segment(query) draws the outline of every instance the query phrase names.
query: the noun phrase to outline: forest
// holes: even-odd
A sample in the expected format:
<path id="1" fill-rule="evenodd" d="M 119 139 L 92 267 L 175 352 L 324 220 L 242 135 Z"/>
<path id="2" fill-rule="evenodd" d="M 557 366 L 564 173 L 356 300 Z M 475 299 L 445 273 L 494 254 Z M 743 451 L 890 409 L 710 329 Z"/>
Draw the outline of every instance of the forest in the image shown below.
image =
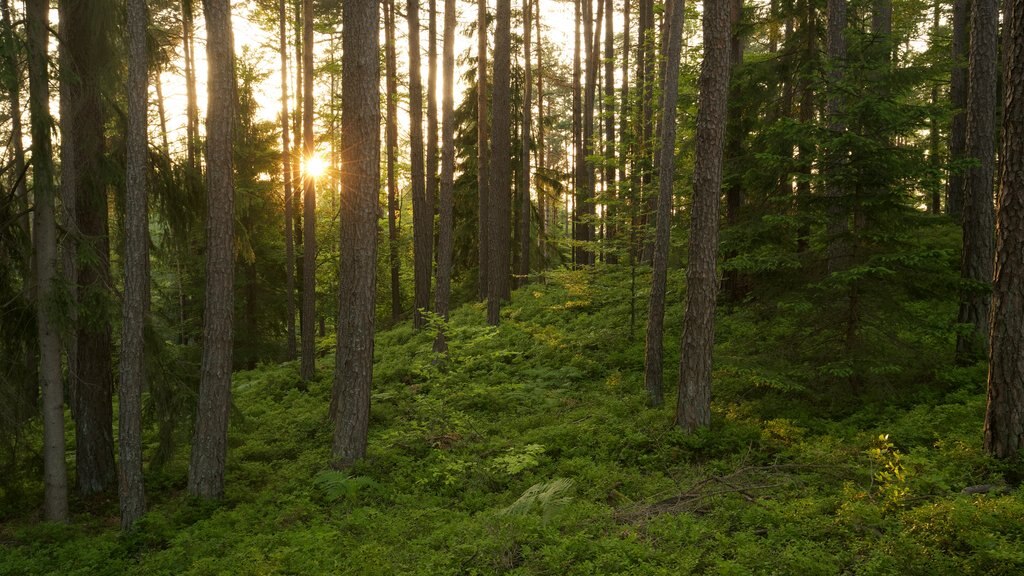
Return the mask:
<path id="1" fill-rule="evenodd" d="M 0 575 L 579 574 L 1024 575 L 1024 124 L 1024 0 L 0 0 Z"/>

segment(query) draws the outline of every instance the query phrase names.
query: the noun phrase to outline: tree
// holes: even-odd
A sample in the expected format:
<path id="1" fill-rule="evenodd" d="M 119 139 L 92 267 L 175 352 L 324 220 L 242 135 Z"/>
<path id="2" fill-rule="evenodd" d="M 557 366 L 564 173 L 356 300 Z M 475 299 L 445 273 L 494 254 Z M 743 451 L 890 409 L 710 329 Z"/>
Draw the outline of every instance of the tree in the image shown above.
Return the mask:
<path id="1" fill-rule="evenodd" d="M 188 491 L 190 495 L 206 498 L 219 498 L 223 496 L 229 410 L 230 406 L 233 338 L 234 236 L 234 193 L 232 149 L 233 137 L 235 81 L 230 2 L 226 0 L 204 0 L 204 11 L 207 30 L 208 96 L 206 125 L 207 145 L 207 175 L 206 276 L 202 363 L 188 479 Z"/>
<path id="2" fill-rule="evenodd" d="M 332 456 L 334 466 L 345 469 L 364 456 L 366 451 L 372 377 L 375 309 L 377 196 L 379 187 L 379 138 L 380 117 L 378 91 L 380 78 L 379 51 L 379 3 L 360 0 L 342 0 L 342 18 L 345 25 L 342 34 L 343 63 L 341 164 L 345 167 L 341 181 L 342 206 L 339 217 L 341 236 L 340 252 L 339 313 L 333 398 L 335 422 Z"/>
<path id="3" fill-rule="evenodd" d="M 399 210 L 398 203 L 398 188 L 396 174 L 396 159 L 398 143 L 397 104 L 397 93 L 398 89 L 397 72 L 395 30 L 396 13 L 394 0 L 386 0 L 384 4 L 385 35 L 386 95 L 386 157 L 388 224 L 391 306 L 392 322 L 397 322 L 401 312 L 399 237 L 397 219 Z"/>
<path id="4" fill-rule="evenodd" d="M 423 135 L 422 88 L 420 72 L 420 46 L 419 0 L 408 0 L 407 9 L 407 16 L 409 28 L 409 75 L 411 170 L 411 189 L 413 204 L 414 268 L 414 326 L 421 329 L 426 321 L 420 311 L 429 309 L 433 236 L 433 216 L 424 179 L 424 142 Z"/>
<path id="5" fill-rule="evenodd" d="M 949 92 L 950 105 L 954 111 L 949 131 L 949 144 L 950 160 L 954 163 L 949 175 L 947 190 L 946 212 L 957 221 L 961 220 L 964 196 L 964 179 L 962 168 L 956 165 L 958 161 L 962 162 L 966 149 L 966 112 L 968 84 L 967 65 L 968 55 L 970 0 L 953 0 L 952 19 L 952 67 Z"/>
<path id="6" fill-rule="evenodd" d="M 1024 217 L 1024 4 L 1019 1 L 1009 3 L 1004 22 L 1005 27 L 1003 93 L 1002 137 L 994 268 L 989 358 L 988 397 L 984 430 L 985 448 L 995 458 L 1010 458 L 1019 453 L 1024 446 L 1024 362 L 1021 357 L 1021 336 L 1024 331 Z"/>
<path id="7" fill-rule="evenodd" d="M 109 310 L 110 262 L 107 181 L 103 168 L 105 151 L 104 85 L 111 58 L 109 19 L 102 15 L 109 12 L 101 5 L 80 0 L 61 0 L 62 58 L 62 157 L 71 159 L 61 167 L 62 185 L 74 200 L 74 229 L 77 233 L 77 264 L 76 356 L 69 383 L 75 427 L 77 485 L 81 494 L 86 495 L 107 491 L 116 481 L 117 474 L 114 455 L 112 394 L 114 378 L 112 364 L 113 352 L 111 320 Z"/>
<path id="8" fill-rule="evenodd" d="M 846 35 L 846 0 L 827 0 L 827 53 L 830 69 L 828 78 L 830 92 L 827 100 L 825 113 L 831 140 L 827 147 L 825 173 L 825 195 L 827 199 L 827 269 L 830 273 L 844 270 L 849 264 L 848 212 L 846 194 L 840 173 L 847 156 L 846 151 L 842 149 L 842 136 L 846 128 L 843 118 L 843 107 L 842 86 L 847 55 Z"/>
<path id="9" fill-rule="evenodd" d="M 48 521 L 67 522 L 68 509 L 63 406 L 64 402 L 57 321 L 55 317 L 56 235 L 52 151 L 50 132 L 53 120 L 49 113 L 49 90 L 47 62 L 49 3 L 45 0 L 26 0 L 26 17 L 31 123 L 34 202 L 34 243 L 36 282 L 36 317 L 39 348 L 39 382 L 42 393 L 44 494 L 44 516 Z"/>
<path id="10" fill-rule="evenodd" d="M 961 277 L 963 285 L 957 322 L 967 326 L 957 337 L 956 359 L 961 362 L 972 362 L 984 358 L 990 297 L 989 289 L 993 274 L 994 230 L 993 185 L 995 158 L 995 112 L 997 104 L 997 49 L 999 10 L 998 0 L 973 0 L 971 4 L 968 94 L 966 116 L 966 155 L 976 162 L 966 170 L 962 209 L 963 249 L 961 260 Z"/>
<path id="11" fill-rule="evenodd" d="M 121 376 L 119 392 L 119 490 L 122 528 L 129 529 L 145 513 L 145 497 L 142 469 L 142 393 L 145 383 L 145 327 L 149 304 L 149 244 L 146 171 L 148 166 L 147 107 L 148 102 L 147 9 L 144 0 L 131 0 L 127 3 L 128 67 L 128 124 L 126 138 L 125 267 L 122 334 L 120 364 Z"/>
<path id="12" fill-rule="evenodd" d="M 289 126 L 288 65 L 286 0 L 279 0 L 278 7 L 279 41 L 279 51 L 281 66 L 281 111 L 282 149 L 281 153 L 282 165 L 282 178 L 284 185 L 284 233 L 286 260 L 285 269 L 286 284 L 285 288 L 287 343 L 287 359 L 292 360 L 296 355 L 295 312 L 295 288 L 294 283 L 295 263 L 293 233 L 294 204 L 293 195 L 293 172 L 291 164 L 291 156 Z"/>
<path id="13" fill-rule="evenodd" d="M 654 244 L 652 282 L 648 311 L 648 324 L 645 351 L 645 384 L 650 402 L 654 407 L 663 404 L 663 334 L 671 221 L 671 216 L 675 163 L 676 112 L 681 54 L 681 42 L 685 8 L 684 0 L 675 0 L 667 6 L 669 26 L 667 59 L 662 91 L 662 128 L 660 136 L 658 171 L 659 193 L 657 207 L 656 235 Z"/>
<path id="14" fill-rule="evenodd" d="M 523 22 L 523 32 L 524 92 L 522 108 L 522 130 L 520 155 L 521 165 L 519 173 L 520 184 L 519 229 L 520 251 L 518 275 L 520 284 L 526 284 L 529 279 L 530 265 L 530 232 L 531 226 L 530 215 L 531 211 L 530 188 L 530 154 L 531 140 L 532 106 L 531 29 L 531 11 L 530 0 L 523 0 L 522 6 Z"/>
<path id="15" fill-rule="evenodd" d="M 490 199 L 488 211 L 489 232 L 488 243 L 489 256 L 488 285 L 488 324 L 499 325 L 501 301 L 510 297 L 510 289 L 511 163 L 511 104 L 510 100 L 511 82 L 511 0 L 498 0 L 497 5 L 493 66 L 494 76 L 492 91 L 492 135 L 489 168 L 489 191 Z"/>
<path id="16" fill-rule="evenodd" d="M 477 51 L 477 174 L 478 200 L 478 299 L 484 301 L 488 295 L 489 245 L 489 208 L 491 195 L 489 189 L 490 170 L 489 163 L 489 121 L 487 87 L 487 0 L 478 0 L 477 38 L 478 42 Z"/>
<path id="17" fill-rule="evenodd" d="M 722 179 L 722 163 L 730 70 L 729 62 L 730 36 L 730 0 L 710 0 L 704 6 L 703 21 L 704 55 L 700 73 L 690 231 L 682 347 L 679 375 L 679 392 L 675 417 L 676 425 L 689 433 L 710 425 L 710 393 L 716 295 L 719 204 Z"/>
<path id="18" fill-rule="evenodd" d="M 312 0 L 303 0 L 303 68 L 306 72 L 303 77 L 303 154 L 306 167 L 303 171 L 303 274 L 301 340 L 301 377 L 305 380 L 311 380 L 315 374 L 315 358 L 314 327 L 316 322 L 315 303 L 316 245 L 316 212 L 315 175 L 308 168 L 316 155 L 313 128 L 314 121 L 313 92 L 314 13 Z"/>
<path id="19" fill-rule="evenodd" d="M 439 204 L 439 228 L 437 272 L 436 313 L 446 320 L 448 316 L 453 254 L 454 204 L 453 183 L 455 158 L 454 135 L 454 42 L 456 22 L 455 0 L 445 0 L 444 11 L 442 62 L 442 127 L 441 150 L 441 170 Z M 439 331 L 434 343 L 434 352 L 443 352 L 448 349 L 443 331 Z"/>

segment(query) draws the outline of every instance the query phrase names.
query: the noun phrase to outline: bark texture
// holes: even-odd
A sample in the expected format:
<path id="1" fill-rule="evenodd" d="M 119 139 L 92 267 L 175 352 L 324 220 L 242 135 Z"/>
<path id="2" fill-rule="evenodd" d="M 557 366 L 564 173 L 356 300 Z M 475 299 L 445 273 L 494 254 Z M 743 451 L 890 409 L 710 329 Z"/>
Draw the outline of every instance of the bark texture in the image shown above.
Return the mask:
<path id="1" fill-rule="evenodd" d="M 315 375 L 315 336 L 316 314 L 315 310 L 316 240 L 316 211 L 315 176 L 305 169 L 303 175 L 303 277 L 301 337 L 301 363 L 300 370 L 303 380 L 311 380 Z M 315 155 L 315 146 L 313 129 L 314 119 L 313 95 L 314 17 L 312 0 L 303 0 L 303 44 L 306 48 L 303 52 L 303 67 L 307 72 L 303 77 L 303 156 L 307 167 Z"/>
<path id="2" fill-rule="evenodd" d="M 662 92 L 662 128 L 659 149 L 658 177 L 659 189 L 657 212 L 656 234 L 654 243 L 651 293 L 648 310 L 648 323 L 645 350 L 645 385 L 651 405 L 660 406 L 663 402 L 663 334 L 671 221 L 671 215 L 675 162 L 676 110 L 681 53 L 681 41 L 685 9 L 684 0 L 672 0 L 667 6 L 669 23 L 667 60 Z"/>
<path id="3" fill-rule="evenodd" d="M 54 287 L 57 265 L 56 226 L 54 210 L 55 189 L 50 132 L 53 120 L 49 112 L 49 94 L 47 49 L 48 45 L 48 18 L 49 6 L 47 0 L 26 0 L 26 14 L 31 126 L 33 149 L 32 161 L 34 190 L 34 248 L 37 291 L 36 295 L 37 333 L 39 345 L 39 382 L 42 394 L 44 496 L 44 518 L 49 521 L 66 522 L 68 518 L 67 480 L 65 454 L 64 403 L 58 330 L 56 321 L 53 317 Z"/>
<path id="4" fill-rule="evenodd" d="M 281 116 L 282 138 L 282 179 L 284 183 L 284 223 L 286 292 L 285 299 L 286 303 L 287 359 L 293 360 L 296 356 L 295 297 L 295 263 L 293 229 L 294 210 L 293 189 L 293 172 L 291 164 L 291 152 L 289 128 L 288 63 L 286 0 L 279 0 L 278 8 L 279 28 L 279 51 L 281 66 Z"/>
<path id="5" fill-rule="evenodd" d="M 968 82 L 967 64 L 968 60 L 970 0 L 953 0 L 951 49 L 953 63 L 949 91 L 950 105 L 953 110 L 950 128 L 950 141 L 949 146 L 950 160 L 954 165 L 950 170 L 947 191 L 946 212 L 958 222 L 962 216 L 964 187 L 964 173 L 957 163 L 962 161 L 966 152 L 966 113 Z"/>
<path id="6" fill-rule="evenodd" d="M 398 190 L 396 170 L 396 159 L 398 143 L 397 108 L 397 66 L 395 36 L 396 28 L 396 15 L 394 0 L 385 0 L 384 5 L 385 32 L 386 98 L 386 161 L 388 216 L 389 260 L 392 322 L 397 322 L 401 313 L 400 270 L 398 216 L 399 209 L 398 200 Z"/>
<path id="7" fill-rule="evenodd" d="M 520 204 L 519 209 L 519 262 L 517 286 L 529 282 L 530 264 L 531 194 L 531 173 L 530 160 L 532 113 L 532 74 L 531 51 L 531 35 L 532 13 L 530 0 L 523 0 L 522 6 L 523 22 L 523 62 L 524 67 L 521 148 L 520 154 L 521 166 L 519 173 Z"/>
<path id="8" fill-rule="evenodd" d="M 208 97 L 206 125 L 208 166 L 207 171 L 206 275 L 202 365 L 188 481 L 188 494 L 204 498 L 219 498 L 223 496 L 231 386 L 233 339 L 234 237 L 234 193 L 232 149 L 233 139 L 235 81 L 230 0 L 203 0 L 207 31 Z"/>
<path id="9" fill-rule="evenodd" d="M 342 91 L 341 194 L 344 199 L 339 220 L 341 238 L 340 253 L 339 310 L 333 404 L 336 408 L 332 455 L 333 466 L 347 468 L 366 454 L 373 362 L 377 237 L 376 230 L 379 181 L 380 117 L 378 90 L 380 77 L 379 48 L 379 3 L 360 0 L 342 0 L 342 16 L 345 26 L 342 33 L 343 65 Z"/>
<path id="10" fill-rule="evenodd" d="M 494 78 L 492 94 L 493 111 L 489 190 L 489 236 L 488 240 L 489 258 L 488 285 L 488 324 L 499 325 L 501 301 L 509 299 L 510 295 L 511 169 L 511 28 L 511 0 L 497 0 L 494 58 L 493 62 Z"/>
<path id="11" fill-rule="evenodd" d="M 413 208 L 414 264 L 414 326 L 419 329 L 425 325 L 425 319 L 420 310 L 429 310 L 433 237 L 433 217 L 424 178 L 423 101 L 420 67 L 420 41 L 419 0 L 407 0 L 407 17 L 409 29 L 409 92 L 410 122 L 411 188 Z"/>
<path id="12" fill-rule="evenodd" d="M 1011 458 L 1024 449 L 1024 0 L 1010 0 L 1004 19 L 1006 41 L 1004 45 L 1004 86 L 1000 182 L 996 229 L 995 269 L 993 282 L 988 383 L 988 397 L 984 434 L 986 450 L 996 458 Z"/>
<path id="13" fill-rule="evenodd" d="M 704 53 L 699 84 L 693 188 L 687 284 L 679 377 L 679 392 L 676 411 L 676 425 L 689 433 L 710 425 L 710 405 L 712 354 L 714 338 L 714 318 L 718 280 L 716 267 L 718 243 L 719 203 L 722 180 L 722 164 L 730 71 L 730 0 L 710 0 L 705 4 L 703 15 Z"/>
<path id="14" fill-rule="evenodd" d="M 442 66 L 442 125 L 441 148 L 441 170 L 439 204 L 439 230 L 437 272 L 436 313 L 448 320 L 453 255 L 454 207 L 454 71 L 455 67 L 454 46 L 456 21 L 455 0 L 444 0 L 444 20 Z M 434 343 L 434 352 L 443 352 L 448 349 L 443 331 L 439 331 Z"/>
<path id="15" fill-rule="evenodd" d="M 969 363 L 983 359 L 985 355 L 988 326 L 990 294 L 989 289 L 993 277 L 994 227 L 993 184 L 995 164 L 995 121 L 997 101 L 998 32 L 999 6 L 998 0 L 973 0 L 971 6 L 970 48 L 968 78 L 966 155 L 975 162 L 966 171 L 962 212 L 963 246 L 961 261 L 961 278 L 963 285 L 957 322 L 966 325 L 965 331 L 958 334 L 956 355 L 958 362 Z"/>
<path id="16" fill-rule="evenodd" d="M 487 84 L 487 25 L 486 0 L 478 0 L 477 38 L 478 42 L 477 51 L 477 175 L 478 199 L 478 299 L 482 301 L 487 298 L 488 292 L 489 248 L 488 244 L 489 208 L 490 204 L 489 181 L 490 176 L 489 163 L 489 111 Z"/>

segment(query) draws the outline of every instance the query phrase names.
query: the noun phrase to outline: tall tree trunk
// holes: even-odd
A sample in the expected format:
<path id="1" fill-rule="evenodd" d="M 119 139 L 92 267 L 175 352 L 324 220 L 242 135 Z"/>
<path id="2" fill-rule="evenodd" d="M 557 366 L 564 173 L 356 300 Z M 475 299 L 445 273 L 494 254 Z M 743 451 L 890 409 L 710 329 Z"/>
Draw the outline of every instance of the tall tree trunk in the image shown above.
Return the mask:
<path id="1" fill-rule="evenodd" d="M 386 68 L 386 166 L 388 197 L 389 261 L 392 322 L 397 322 L 401 313 L 399 240 L 397 219 L 399 214 L 397 178 L 396 177 L 396 159 L 398 143 L 397 112 L 397 70 L 395 37 L 396 15 L 394 0 L 386 0 L 384 4 Z"/>
<path id="2" fill-rule="evenodd" d="M 614 70 L 614 0 L 606 0 L 605 13 L 604 79 L 604 161 L 603 172 L 605 209 L 603 214 L 606 230 L 606 240 L 613 241 L 617 238 L 617 228 L 616 217 L 618 202 L 615 176 L 616 172 L 615 121 L 616 108 L 615 101 Z M 607 261 L 612 264 L 618 263 L 613 244 L 608 244 Z"/>
<path id="3" fill-rule="evenodd" d="M 161 149 L 165 157 L 170 157 L 170 149 L 164 100 L 162 85 L 162 72 L 158 65 L 154 73 L 154 85 L 155 89 L 162 147 Z"/>
<path id="4" fill-rule="evenodd" d="M 654 92 L 658 68 L 655 48 L 657 44 L 654 19 L 654 0 L 640 0 L 641 24 L 638 47 L 642 52 L 644 61 L 642 77 L 638 75 L 638 81 L 642 82 L 641 113 L 639 129 L 640 154 L 639 159 L 640 164 L 639 197 L 642 204 L 643 241 L 642 258 L 644 262 L 652 263 L 653 253 L 653 237 L 651 233 L 650 220 L 656 217 L 656 196 L 650 189 L 652 181 L 652 152 L 654 133 Z"/>
<path id="5" fill-rule="evenodd" d="M 184 79 L 186 87 L 186 144 L 187 164 L 190 171 L 189 177 L 190 185 L 192 180 L 199 177 L 198 141 L 199 125 L 199 118 L 197 98 L 194 38 L 194 0 L 182 0 L 182 35 L 184 62 Z"/>
<path id="6" fill-rule="evenodd" d="M 119 494 L 122 528 L 129 529 L 145 512 L 145 498 L 142 461 L 142 393 L 146 382 L 145 327 L 149 306 L 149 244 L 146 172 L 148 165 L 148 106 L 147 9 L 145 0 L 128 0 L 127 5 L 128 68 L 128 124 L 126 136 L 126 168 L 123 317 L 120 362 L 119 415 Z"/>
<path id="7" fill-rule="evenodd" d="M 724 163 L 737 163 L 741 161 L 747 129 L 743 106 L 736 103 L 739 98 L 739 87 L 730 85 L 730 107 L 728 113 Z M 736 76 L 738 68 L 742 65 L 746 41 L 746 38 L 740 27 L 743 9 L 743 0 L 733 0 L 731 4 L 731 21 L 733 33 L 731 39 L 730 74 L 731 78 Z M 744 201 L 742 178 L 733 177 L 725 184 L 726 208 L 726 222 L 731 227 L 738 225 L 740 221 L 740 214 Z M 747 290 L 744 280 L 738 270 L 727 270 L 724 275 L 723 288 L 733 302 L 739 301 Z M 726 253 L 726 259 L 735 257 L 735 252 Z"/>
<path id="8" fill-rule="evenodd" d="M 493 66 L 494 74 L 492 97 L 493 110 L 489 192 L 491 200 L 488 211 L 490 236 L 488 240 L 489 256 L 488 289 L 488 323 L 497 326 L 500 320 L 500 304 L 510 297 L 511 167 L 511 104 L 510 100 L 511 82 L 511 0 L 498 0 L 497 5 Z"/>
<path id="9" fill-rule="evenodd" d="M 482 301 L 487 298 L 488 288 L 489 255 L 488 236 L 490 196 L 489 187 L 490 172 L 489 167 L 489 122 L 487 80 L 487 31 L 486 0 L 478 0 L 477 41 L 477 168 L 478 204 L 478 285 L 477 298 Z"/>
<path id="10" fill-rule="evenodd" d="M 300 370 L 302 379 L 308 381 L 315 377 L 315 326 L 316 322 L 315 301 L 316 245 L 316 212 L 315 177 L 307 168 L 303 173 L 303 274 L 301 340 L 301 363 Z M 313 92 L 314 67 L 313 63 L 314 49 L 314 13 L 312 0 L 303 0 L 303 68 L 306 72 L 303 77 L 303 147 L 304 165 L 308 166 L 316 154 L 313 129 L 314 119 Z"/>
<path id="11" fill-rule="evenodd" d="M 63 27 L 67 70 L 63 71 L 61 82 L 66 82 L 67 117 L 61 120 L 64 145 L 73 157 L 73 170 L 62 176 L 62 182 L 74 189 L 75 213 L 79 242 L 78 280 L 77 367 L 71 382 L 73 386 L 73 411 L 76 427 L 76 477 L 80 494 L 88 495 L 106 491 L 116 481 L 117 473 L 114 457 L 112 396 L 113 392 L 112 343 L 112 328 L 106 304 L 109 298 L 110 275 L 107 182 L 103 169 L 105 146 L 103 105 L 101 85 L 110 57 L 106 20 L 95 16 L 96 4 L 76 0 L 61 0 L 60 7 L 65 21 Z"/>
<path id="12" fill-rule="evenodd" d="M 304 101 L 303 62 L 303 39 L 302 12 L 303 0 L 292 0 L 292 5 L 294 9 L 292 22 L 293 26 L 295 57 L 295 106 L 292 119 L 294 147 L 292 151 L 293 155 L 292 167 L 293 199 L 294 206 L 293 211 L 293 234 L 297 253 L 295 274 L 301 278 L 305 267 L 303 248 L 304 241 L 303 232 L 302 195 L 299 191 L 303 176 L 302 169 L 303 155 L 302 146 L 303 138 L 302 133 Z M 299 315 L 300 333 L 305 314 L 300 301 L 299 308 Z M 301 300 L 301 289 L 298 296 Z"/>
<path id="13" fill-rule="evenodd" d="M 420 55 L 421 51 L 419 13 L 419 0 L 407 0 L 407 15 L 409 30 L 409 92 L 410 108 L 411 188 L 413 204 L 414 266 L 414 326 L 418 329 L 424 327 L 425 319 L 421 311 L 429 309 L 433 236 L 433 217 L 424 180 L 423 100 L 420 67 Z"/>
<path id="14" fill-rule="evenodd" d="M 710 0 L 704 5 L 703 20 L 704 56 L 700 74 L 690 235 L 681 359 L 679 371 L 679 391 L 676 412 L 676 425 L 689 433 L 710 425 L 710 395 L 716 292 L 718 284 L 716 266 L 718 243 L 719 202 L 722 179 L 722 164 L 730 69 L 730 0 Z"/>
<path id="15" fill-rule="evenodd" d="M 953 0 L 951 49 L 953 65 L 951 75 L 949 96 L 953 114 L 950 127 L 949 155 L 952 166 L 949 173 L 946 204 L 946 211 L 957 223 L 962 219 L 965 182 L 964 170 L 958 165 L 966 157 L 966 114 L 968 90 L 968 60 L 969 42 L 970 0 Z"/>
<path id="16" fill-rule="evenodd" d="M 994 231 L 993 183 L 995 161 L 994 144 L 996 140 L 995 117 L 997 102 L 997 51 L 999 8 L 998 0 L 973 0 L 971 7 L 971 23 L 967 109 L 967 129 L 966 152 L 976 163 L 966 171 L 963 205 L 963 249 L 961 263 L 961 277 L 965 286 L 961 291 L 958 322 L 970 326 L 969 331 L 958 333 L 956 356 L 959 362 L 972 362 L 983 359 L 986 346 L 990 296 L 989 287 L 993 277 Z"/>
<path id="17" fill-rule="evenodd" d="M 572 263 L 576 265 L 581 264 L 580 259 L 581 252 L 577 244 L 578 237 L 579 200 L 584 183 L 581 174 L 583 170 L 581 159 L 583 145 L 582 130 L 582 57 L 581 28 L 583 16 L 582 9 L 582 2 L 587 0 L 574 0 L 574 41 L 573 64 L 572 99 L 572 121 L 573 131 L 572 138 L 574 155 L 573 160 L 573 187 L 572 224 L 571 237 L 573 241 L 572 246 Z M 568 195 L 566 201 L 566 215 L 568 219 Z"/>
<path id="18" fill-rule="evenodd" d="M 847 191 L 841 183 L 841 173 L 847 161 L 846 154 L 839 141 L 846 129 L 843 113 L 845 103 L 841 95 L 847 52 L 845 33 L 847 18 L 846 0 L 827 0 L 828 27 L 827 34 L 827 54 L 831 69 L 829 73 L 829 94 L 825 111 L 830 141 L 827 145 L 825 173 L 825 195 L 827 199 L 827 270 L 831 273 L 845 269 L 849 265 L 850 251 L 848 233 L 848 219 L 849 213 Z"/>
<path id="19" fill-rule="evenodd" d="M 284 223 L 286 292 L 287 360 L 293 360 L 296 356 L 295 301 L 295 262 L 293 232 L 294 205 L 293 194 L 293 172 L 291 164 L 291 156 L 289 126 L 288 65 L 286 0 L 279 0 L 278 8 L 279 28 L 279 48 L 281 67 L 281 116 L 282 138 L 282 177 L 284 184 Z"/>
<path id="20" fill-rule="evenodd" d="M 538 174 L 545 174 L 546 166 L 545 124 L 543 79 L 544 73 L 542 58 L 542 38 L 540 0 L 534 0 L 537 36 L 536 47 L 536 59 L 537 63 L 536 72 L 537 81 L 538 135 L 537 140 L 538 162 Z M 538 244 L 540 261 L 538 266 L 542 273 L 546 269 L 547 259 L 547 200 L 545 190 L 538 185 L 537 190 L 539 219 L 538 224 Z"/>
<path id="21" fill-rule="evenodd" d="M 802 143 L 797 148 L 797 164 L 799 173 L 804 177 L 797 178 L 795 204 L 798 209 L 812 202 L 810 179 L 815 148 L 812 144 Z M 815 2 L 811 0 L 803 0 L 804 20 L 801 27 L 805 41 L 804 52 L 805 65 L 810 67 L 817 57 L 818 50 Z M 802 76 L 800 89 L 799 122 L 809 128 L 815 119 L 815 96 L 812 75 L 805 73 Z M 797 253 L 805 253 L 809 247 L 809 239 L 810 231 L 807 223 L 799 222 L 797 226 Z"/>
<path id="22" fill-rule="evenodd" d="M 528 284 L 530 269 L 530 246 L 531 214 L 530 184 L 531 180 L 530 157 L 532 117 L 532 76 L 531 53 L 531 0 L 523 0 L 522 8 L 523 22 L 524 90 L 522 109 L 521 168 L 519 173 L 520 183 L 520 208 L 519 227 L 520 253 L 517 285 Z"/>
<path id="23" fill-rule="evenodd" d="M 932 179 L 929 206 L 930 214 L 939 215 L 942 209 L 942 180 L 940 175 L 942 170 L 941 159 L 939 117 L 938 113 L 933 113 L 929 119 L 929 162 L 933 174 Z M 933 7 L 933 19 L 930 42 L 937 42 L 940 32 L 942 10 L 940 2 L 936 1 Z M 939 110 L 939 86 L 936 82 L 931 88 L 931 102 L 933 109 Z"/>
<path id="24" fill-rule="evenodd" d="M 65 454 L 64 404 L 57 320 L 52 317 L 57 263 L 56 228 L 54 209 L 55 188 L 50 131 L 53 121 L 49 113 L 48 34 L 49 3 L 45 0 L 26 0 L 26 21 L 30 99 L 31 131 L 33 146 L 32 162 L 34 189 L 34 244 L 36 283 L 36 317 L 39 346 L 39 382 L 42 394 L 44 494 L 44 518 L 50 521 L 66 522 L 68 518 L 67 480 Z"/>
<path id="25" fill-rule="evenodd" d="M 341 238 L 340 251 L 339 310 L 333 401 L 335 420 L 332 455 L 334 467 L 347 468 L 366 454 L 373 358 L 375 307 L 377 202 L 379 186 L 379 137 L 380 118 L 378 89 L 380 78 L 379 51 L 379 3 L 360 0 L 343 0 L 342 65 L 345 72 L 342 78 L 342 117 L 341 164 L 346 167 L 341 179 L 342 197 L 350 200 L 341 206 L 339 221 Z"/>
<path id="26" fill-rule="evenodd" d="M 426 94 L 427 105 L 426 110 L 427 132 L 426 139 L 426 157 L 425 161 L 426 175 L 426 213 L 429 219 L 429 235 L 431 252 L 427 262 L 428 268 L 427 272 L 428 282 L 433 272 L 433 251 L 435 238 L 434 225 L 434 215 L 436 211 L 436 201 L 438 194 L 438 132 L 437 99 L 437 35 L 436 0 L 428 0 L 428 74 Z M 429 303 L 429 288 L 426 299 Z"/>
<path id="27" fill-rule="evenodd" d="M 597 19 L 597 31 L 594 30 L 593 0 L 583 0 L 583 31 L 586 54 L 586 70 L 581 117 L 582 126 L 581 145 L 577 150 L 577 206 L 576 240 L 580 242 L 592 243 L 594 239 L 594 228 L 593 217 L 595 213 L 595 166 L 589 159 L 592 151 L 594 132 L 594 119 L 600 40 L 600 32 L 604 3 L 599 1 Z M 593 250 L 582 246 L 577 249 L 577 263 L 583 265 L 592 265 L 595 261 Z"/>
<path id="28" fill-rule="evenodd" d="M 456 20 L 455 0 L 444 0 L 444 18 L 442 68 L 442 127 L 441 150 L 441 170 L 439 204 L 439 232 L 437 274 L 437 285 L 435 303 L 436 313 L 447 320 L 448 316 L 453 253 L 454 209 L 454 79 L 455 60 L 454 51 Z M 439 330 L 434 343 L 434 352 L 444 352 L 448 349 L 444 332 Z"/>
<path id="29" fill-rule="evenodd" d="M 996 458 L 1011 458 L 1024 449 L 1024 360 L 1020 353 L 1024 331 L 1024 211 L 1024 2 L 1014 0 L 1008 3 L 1004 15 L 1004 56 L 1002 136 L 998 206 L 996 225 L 995 272 L 993 282 L 987 407 L 984 434 L 986 451 Z"/>
<path id="30" fill-rule="evenodd" d="M 232 149 L 235 108 L 235 82 L 230 0 L 203 0 L 207 31 L 208 97 L 206 125 L 207 143 L 207 175 L 206 276 L 202 363 L 188 479 L 188 494 L 204 498 L 219 498 L 223 496 L 229 410 L 230 406 L 233 340 L 234 233 L 234 193 Z"/>
<path id="31" fill-rule="evenodd" d="M 667 58 L 662 90 L 662 128 L 660 136 L 658 171 L 659 189 L 656 232 L 653 256 L 653 268 L 645 351 L 645 385 L 651 405 L 660 406 L 663 402 L 663 331 L 666 295 L 667 275 L 675 162 L 676 110 L 681 54 L 681 43 L 685 9 L 684 0 L 673 0 L 667 7 L 669 21 Z"/>

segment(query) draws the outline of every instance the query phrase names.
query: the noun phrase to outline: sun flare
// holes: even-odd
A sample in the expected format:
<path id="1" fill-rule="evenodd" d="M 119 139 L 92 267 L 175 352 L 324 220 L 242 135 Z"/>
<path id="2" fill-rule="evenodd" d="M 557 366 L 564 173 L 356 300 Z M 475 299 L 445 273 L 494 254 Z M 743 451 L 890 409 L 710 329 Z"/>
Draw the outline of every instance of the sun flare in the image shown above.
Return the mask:
<path id="1" fill-rule="evenodd" d="M 325 159 L 318 154 L 314 154 L 305 160 L 304 165 L 305 174 L 315 179 L 322 177 L 326 172 L 329 166 Z"/>

